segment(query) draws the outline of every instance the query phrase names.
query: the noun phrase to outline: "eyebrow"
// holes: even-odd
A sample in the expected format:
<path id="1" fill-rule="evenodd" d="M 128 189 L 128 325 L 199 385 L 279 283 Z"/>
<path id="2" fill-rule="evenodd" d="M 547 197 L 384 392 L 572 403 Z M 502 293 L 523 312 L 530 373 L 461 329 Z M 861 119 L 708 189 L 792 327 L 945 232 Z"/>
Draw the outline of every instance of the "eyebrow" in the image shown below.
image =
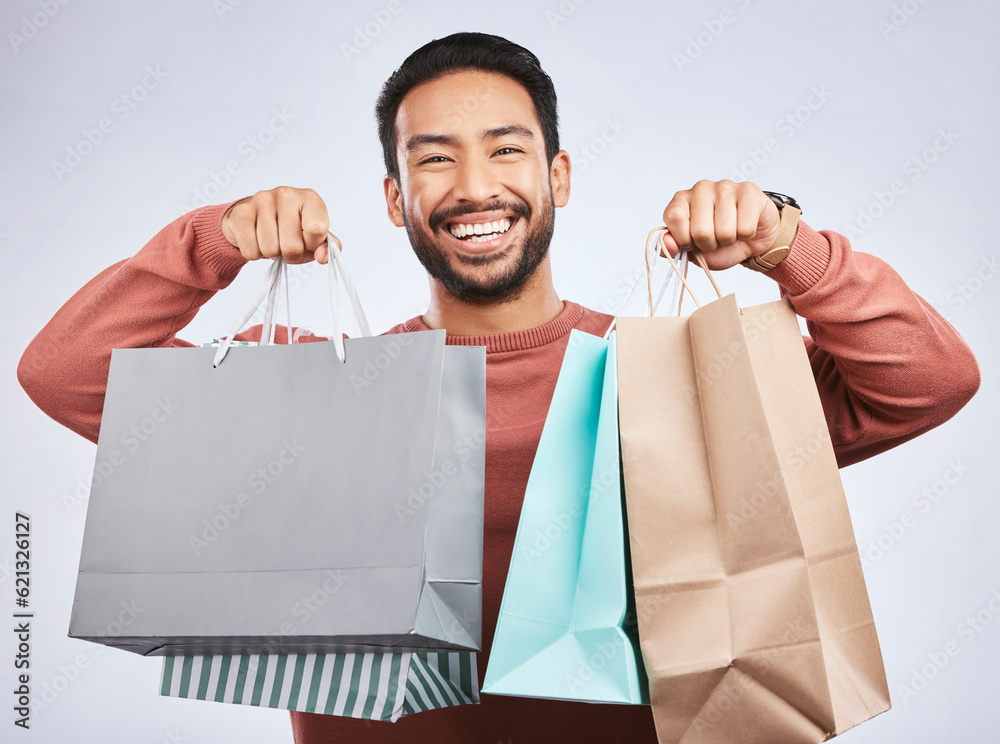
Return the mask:
<path id="1" fill-rule="evenodd" d="M 520 136 L 530 140 L 534 140 L 534 133 L 529 129 L 523 126 L 514 124 L 510 124 L 485 130 L 480 133 L 480 136 L 485 139 L 495 139 L 511 135 Z"/>
<path id="2" fill-rule="evenodd" d="M 509 124 L 480 131 L 481 139 L 496 139 L 512 135 L 518 136 L 534 141 L 534 133 L 526 127 L 515 124 Z M 454 136 L 442 134 L 419 134 L 408 139 L 405 144 L 405 151 L 408 152 L 422 145 L 431 144 L 436 144 L 453 146 L 457 144 L 457 140 Z"/>

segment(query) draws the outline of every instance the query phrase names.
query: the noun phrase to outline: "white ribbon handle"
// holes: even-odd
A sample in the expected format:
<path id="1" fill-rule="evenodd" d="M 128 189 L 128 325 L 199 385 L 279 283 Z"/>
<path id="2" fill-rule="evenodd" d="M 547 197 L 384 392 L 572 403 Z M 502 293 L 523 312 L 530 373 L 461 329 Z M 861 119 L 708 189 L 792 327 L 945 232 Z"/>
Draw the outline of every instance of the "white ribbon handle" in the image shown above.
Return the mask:
<path id="1" fill-rule="evenodd" d="M 273 320 L 273 312 L 279 283 L 285 283 L 285 300 L 288 325 L 289 341 L 291 341 L 291 325 L 290 302 L 287 280 L 287 266 L 281 255 L 272 263 L 257 285 L 233 326 L 231 332 L 221 340 L 213 362 L 213 368 L 217 368 L 227 354 L 232 345 L 232 340 L 239 331 L 252 317 L 265 298 L 267 302 L 261 335 L 262 341 L 266 331 L 269 344 L 273 344 L 275 331 Z"/>
<path id="2" fill-rule="evenodd" d="M 261 337 L 262 341 L 267 333 L 267 344 L 273 344 L 276 326 L 273 321 L 276 298 L 279 284 L 284 284 L 288 334 L 288 343 L 293 343 L 287 272 L 287 264 L 280 255 L 272 263 L 257 285 L 233 326 L 230 334 L 221 341 L 212 365 L 216 369 L 226 356 L 236 334 L 252 317 L 260 305 L 267 299 Z M 358 294 L 336 238 L 331 235 L 327 240 L 331 312 L 333 320 L 333 340 L 337 355 L 341 362 L 345 361 L 344 336 L 340 313 L 340 291 L 338 279 L 342 279 L 359 336 L 372 336 L 371 330 L 359 299 Z"/>
<path id="3" fill-rule="evenodd" d="M 328 274 L 333 322 L 333 340 L 337 355 L 341 362 L 345 362 L 344 336 L 340 313 L 340 291 L 338 279 L 338 273 L 343 282 L 355 320 L 355 324 L 360 336 L 371 336 L 372 334 L 352 279 L 342 255 L 342 251 L 337 240 L 333 237 L 331 233 L 327 241 L 328 249 L 328 262 L 329 270 Z"/>

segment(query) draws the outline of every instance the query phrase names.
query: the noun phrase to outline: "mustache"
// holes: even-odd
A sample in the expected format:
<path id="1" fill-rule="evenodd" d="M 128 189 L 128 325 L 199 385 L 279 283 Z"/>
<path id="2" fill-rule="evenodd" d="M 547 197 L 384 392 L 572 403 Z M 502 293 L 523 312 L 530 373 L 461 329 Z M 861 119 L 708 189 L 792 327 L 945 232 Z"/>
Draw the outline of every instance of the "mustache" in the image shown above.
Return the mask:
<path id="1" fill-rule="evenodd" d="M 461 205 L 440 210 L 433 212 L 429 218 L 429 225 L 432 231 L 437 229 L 444 222 L 468 214 L 493 211 L 508 211 L 520 216 L 531 219 L 531 208 L 527 203 L 518 201 L 517 202 L 498 200 L 494 200 L 480 205 Z"/>

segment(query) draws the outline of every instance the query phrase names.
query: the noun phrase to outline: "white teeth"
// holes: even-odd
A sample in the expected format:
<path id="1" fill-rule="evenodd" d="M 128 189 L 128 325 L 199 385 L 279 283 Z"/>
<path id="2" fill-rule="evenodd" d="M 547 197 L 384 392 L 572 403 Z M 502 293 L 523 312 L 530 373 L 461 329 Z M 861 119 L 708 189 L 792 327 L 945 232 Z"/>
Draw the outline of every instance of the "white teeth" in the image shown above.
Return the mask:
<path id="1" fill-rule="evenodd" d="M 468 224 L 453 224 L 449 229 L 452 235 L 458 238 L 466 238 L 466 236 L 486 236 L 502 234 L 508 231 L 512 225 L 512 221 L 509 217 L 501 220 L 491 222 Z M 483 242 L 484 239 L 494 239 L 492 238 L 482 238 L 478 240 L 474 237 L 468 237 L 469 240 L 475 242 Z"/>

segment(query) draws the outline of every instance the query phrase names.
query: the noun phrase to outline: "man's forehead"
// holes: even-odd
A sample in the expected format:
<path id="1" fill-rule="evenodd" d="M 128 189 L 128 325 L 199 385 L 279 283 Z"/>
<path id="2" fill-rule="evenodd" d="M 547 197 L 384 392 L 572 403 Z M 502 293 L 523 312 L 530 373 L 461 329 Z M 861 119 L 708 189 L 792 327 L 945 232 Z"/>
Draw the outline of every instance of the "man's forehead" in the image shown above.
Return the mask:
<path id="1" fill-rule="evenodd" d="M 520 83 L 503 75 L 479 71 L 464 71 L 448 74 L 417 86 L 406 95 L 401 102 L 396 117 L 396 128 L 399 135 L 399 144 L 405 149 L 430 141 L 440 141 L 440 137 L 459 134 L 484 138 L 511 135 L 533 138 L 540 136 L 540 127 L 531 97 Z"/>

